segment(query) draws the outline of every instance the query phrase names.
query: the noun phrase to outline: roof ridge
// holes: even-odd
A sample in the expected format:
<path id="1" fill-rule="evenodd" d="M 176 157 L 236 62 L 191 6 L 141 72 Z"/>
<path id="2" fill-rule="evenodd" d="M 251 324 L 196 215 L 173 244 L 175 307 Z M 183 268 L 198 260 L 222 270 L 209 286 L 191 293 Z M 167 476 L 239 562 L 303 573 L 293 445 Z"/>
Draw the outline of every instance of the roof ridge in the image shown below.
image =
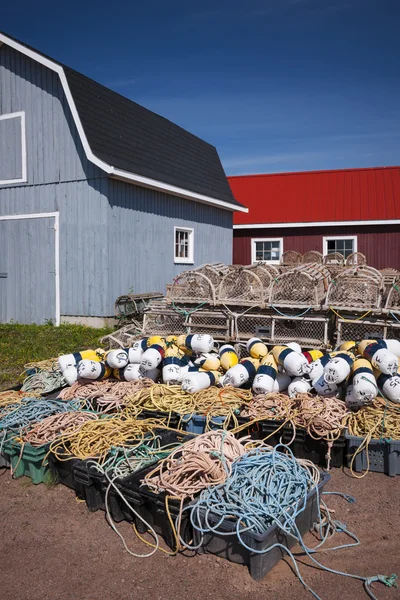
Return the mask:
<path id="1" fill-rule="evenodd" d="M 371 171 L 383 170 L 396 169 L 400 169 L 400 165 L 386 165 L 388 166 L 366 167 L 356 167 L 336 169 L 322 169 L 318 170 L 298 171 L 290 171 L 271 173 L 256 173 L 236 175 L 227 175 L 228 180 L 236 178 L 265 177 L 296 175 L 319 174 L 328 174 L 344 172 Z"/>

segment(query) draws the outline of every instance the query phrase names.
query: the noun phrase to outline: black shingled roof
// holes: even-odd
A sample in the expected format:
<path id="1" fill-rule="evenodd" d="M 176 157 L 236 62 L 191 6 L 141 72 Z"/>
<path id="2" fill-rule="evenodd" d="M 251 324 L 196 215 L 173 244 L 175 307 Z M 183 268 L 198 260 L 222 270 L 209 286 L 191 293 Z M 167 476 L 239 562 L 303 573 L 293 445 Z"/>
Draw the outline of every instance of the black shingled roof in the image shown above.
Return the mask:
<path id="1" fill-rule="evenodd" d="M 64 70 L 81 122 L 93 154 L 115 168 L 217 199 L 242 207 L 234 198 L 215 147 L 164 118 L 72 69 L 22 42 L 15 40 L 22 45 L 62 66 Z"/>

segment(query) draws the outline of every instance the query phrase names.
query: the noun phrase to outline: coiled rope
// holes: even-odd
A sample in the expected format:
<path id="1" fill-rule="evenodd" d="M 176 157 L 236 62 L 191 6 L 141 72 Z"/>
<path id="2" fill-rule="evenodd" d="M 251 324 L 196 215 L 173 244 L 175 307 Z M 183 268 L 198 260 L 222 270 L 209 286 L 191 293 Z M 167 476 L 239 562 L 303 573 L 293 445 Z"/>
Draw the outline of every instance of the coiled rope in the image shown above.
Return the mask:
<path id="1" fill-rule="evenodd" d="M 143 443 L 146 434 L 156 427 L 160 427 L 160 422 L 154 419 L 137 420 L 123 414 L 111 417 L 107 417 L 97 420 L 87 422 L 75 433 L 66 437 L 62 437 L 53 442 L 50 447 L 50 451 L 57 456 L 58 460 L 68 460 L 75 457 L 84 460 L 88 458 L 95 458 L 100 465 L 105 461 L 111 448 L 116 447 L 137 447 Z"/>
<path id="2" fill-rule="evenodd" d="M 83 383 L 81 382 L 75 382 L 72 386 L 65 389 L 60 392 L 59 397 L 65 400 L 69 400 L 74 398 L 93 399 L 105 399 L 110 402 L 114 401 L 119 402 L 142 389 L 151 386 L 154 382 L 148 377 L 138 381 L 124 382 L 112 380 L 96 381 L 91 382 L 87 381 Z"/>
<path id="3" fill-rule="evenodd" d="M 204 488 L 216 485 L 225 481 L 231 470 L 231 465 L 234 459 L 245 453 L 245 447 L 230 432 L 217 430 L 205 433 L 187 442 L 174 451 L 144 478 L 143 483 L 156 493 L 164 492 L 178 499 L 192 498 Z"/>
<path id="4" fill-rule="evenodd" d="M 40 371 L 27 377 L 24 381 L 21 390 L 26 393 L 35 392 L 39 392 L 43 394 L 52 392 L 67 385 L 67 384 L 61 372 L 56 370 L 54 371 Z"/>
<path id="5" fill-rule="evenodd" d="M 11 404 L 15 404 L 22 401 L 28 395 L 25 393 L 20 391 L 10 390 L 0 392 L 0 414 L 4 408 Z M 40 397 L 40 393 L 31 393 L 30 396 L 31 398 L 36 397 Z"/>
<path id="6" fill-rule="evenodd" d="M 161 384 L 154 384 L 149 387 L 147 387 L 132 395 L 128 395 L 125 399 L 127 407 L 139 406 L 146 410 L 155 411 L 160 411 L 168 413 L 174 412 L 181 414 L 193 413 L 195 409 L 194 396 L 182 390 L 180 386 Z"/>
<path id="7" fill-rule="evenodd" d="M 253 397 L 249 404 L 241 412 L 241 416 L 249 418 L 254 420 L 267 419 L 279 420 L 288 418 L 292 409 L 292 401 L 287 395 L 279 393 L 272 392 L 265 394 L 259 394 Z"/>
<path id="8" fill-rule="evenodd" d="M 83 426 L 86 422 L 97 419 L 99 416 L 93 413 L 78 411 L 71 411 L 52 415 L 45 418 L 31 429 L 29 431 L 20 433 L 22 442 L 27 443 L 33 446 L 41 446 L 51 442 L 61 436 L 65 436 L 73 434 Z"/>
<path id="9" fill-rule="evenodd" d="M 58 358 L 51 358 L 44 360 L 40 361 L 36 361 L 25 364 L 24 367 L 25 371 L 35 370 L 35 372 L 44 371 L 53 371 L 58 370 Z"/>
<path id="10" fill-rule="evenodd" d="M 26 398 L 19 403 L 7 406 L 7 412 L 3 413 L 0 419 L 0 430 L 5 430 L 13 428 L 23 428 L 42 420 L 50 415 L 70 411 L 74 409 L 73 403 L 65 402 L 61 402 L 54 400 L 48 400 L 32 398 Z"/>

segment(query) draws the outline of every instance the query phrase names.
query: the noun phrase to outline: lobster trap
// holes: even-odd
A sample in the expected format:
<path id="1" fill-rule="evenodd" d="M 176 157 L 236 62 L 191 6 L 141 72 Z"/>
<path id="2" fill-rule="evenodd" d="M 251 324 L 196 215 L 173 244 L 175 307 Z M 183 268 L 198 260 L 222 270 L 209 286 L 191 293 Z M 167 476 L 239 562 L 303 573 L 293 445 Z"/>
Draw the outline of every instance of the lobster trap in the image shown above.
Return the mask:
<path id="1" fill-rule="evenodd" d="M 252 269 L 240 267 L 231 271 L 222 278 L 218 294 L 218 303 L 229 306 L 263 306 L 265 297 L 263 283 L 258 274 Z"/>
<path id="2" fill-rule="evenodd" d="M 303 263 L 304 264 L 312 263 L 317 264 L 323 264 L 323 258 L 324 260 L 323 254 L 317 251 L 312 250 L 307 252 L 303 255 L 302 261 Z"/>
<path id="3" fill-rule="evenodd" d="M 356 266 L 345 270 L 341 273 L 330 283 L 327 294 L 325 308 L 333 307 L 334 309 L 358 312 L 363 311 L 371 311 L 380 312 L 382 305 L 383 278 L 380 272 L 371 267 L 365 266 Z"/>
<path id="4" fill-rule="evenodd" d="M 352 319 L 350 315 L 348 318 L 338 318 L 336 327 L 337 335 L 336 342 L 338 346 L 345 341 L 354 341 L 358 342 L 364 339 L 381 339 L 386 337 L 387 328 L 387 324 L 385 320 L 380 318 L 358 319 Z"/>
<path id="5" fill-rule="evenodd" d="M 384 312 L 389 313 L 400 314 L 400 276 L 393 280 L 390 280 L 387 275 L 386 283 L 387 295 L 385 304 L 384 308 Z"/>
<path id="6" fill-rule="evenodd" d="M 205 303 L 214 305 L 216 301 L 216 288 L 209 277 L 200 271 L 193 270 L 191 271 L 186 271 L 177 276 L 167 290 L 167 297 L 171 302 L 182 303 L 191 303 L 200 304 Z"/>
<path id="7" fill-rule="evenodd" d="M 152 299 L 163 298 L 163 294 L 156 292 L 154 293 L 130 294 L 122 295 L 116 299 L 114 307 L 115 307 L 115 315 L 119 322 L 138 320 L 143 318 L 143 314 L 149 303 Z"/>
<path id="8" fill-rule="evenodd" d="M 324 299 L 330 282 L 330 273 L 324 266 L 313 263 L 301 265 L 279 275 L 272 283 L 269 299 L 269 304 L 273 306 L 292 307 L 294 308 L 305 307 L 313 308 L 319 310 Z"/>

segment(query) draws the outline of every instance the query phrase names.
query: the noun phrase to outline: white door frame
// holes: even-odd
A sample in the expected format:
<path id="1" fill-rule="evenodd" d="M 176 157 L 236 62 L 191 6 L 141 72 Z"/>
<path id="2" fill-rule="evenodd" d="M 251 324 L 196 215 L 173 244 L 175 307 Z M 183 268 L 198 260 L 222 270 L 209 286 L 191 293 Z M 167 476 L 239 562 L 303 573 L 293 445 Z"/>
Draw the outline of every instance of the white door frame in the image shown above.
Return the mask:
<path id="1" fill-rule="evenodd" d="M 60 263 L 59 240 L 59 211 L 55 212 L 42 213 L 28 214 L 20 214 L 0 216 L 0 221 L 15 220 L 46 218 L 54 218 L 55 246 L 55 325 L 60 326 L 60 268 L 59 270 Z"/>

